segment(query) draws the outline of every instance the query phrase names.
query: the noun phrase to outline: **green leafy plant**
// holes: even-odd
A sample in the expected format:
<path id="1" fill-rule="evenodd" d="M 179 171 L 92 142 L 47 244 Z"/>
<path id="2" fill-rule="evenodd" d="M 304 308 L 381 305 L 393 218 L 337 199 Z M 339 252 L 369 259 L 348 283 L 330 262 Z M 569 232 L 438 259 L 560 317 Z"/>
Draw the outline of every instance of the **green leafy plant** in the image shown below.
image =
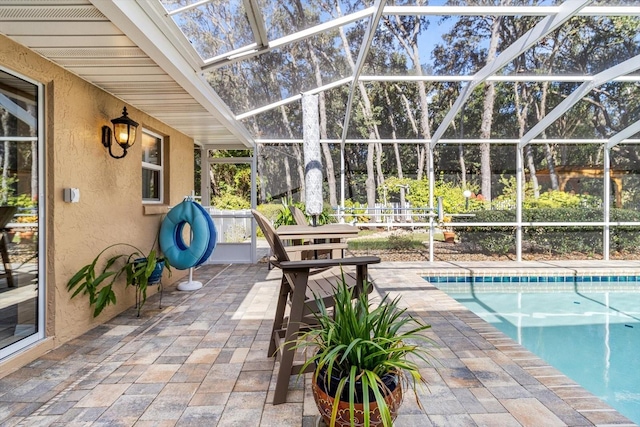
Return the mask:
<path id="1" fill-rule="evenodd" d="M 289 206 L 295 204 L 292 199 L 288 198 L 283 198 L 281 201 L 281 209 L 274 221 L 274 226 L 277 227 L 283 225 L 292 225 L 296 224 L 294 217 L 289 208 Z"/>
<path id="2" fill-rule="evenodd" d="M 367 222 L 370 220 L 370 216 L 367 213 L 367 209 L 366 205 L 361 204 L 348 199 L 345 202 L 345 213 L 344 220 L 347 222 L 351 222 L 353 221 L 362 223 L 363 222 Z"/>
<path id="3" fill-rule="evenodd" d="M 37 206 L 37 202 L 28 194 L 21 194 L 17 196 L 10 196 L 8 199 L 7 205 L 13 206 L 17 206 L 23 208 L 32 208 Z"/>
<path id="4" fill-rule="evenodd" d="M 231 210 L 250 209 L 250 202 L 243 197 L 238 195 L 226 193 L 220 196 L 212 198 L 212 204 L 216 209 Z"/>
<path id="5" fill-rule="evenodd" d="M 158 265 L 167 270 L 171 274 L 170 263 L 164 258 L 159 258 L 154 248 L 146 255 L 139 249 L 132 245 L 124 243 L 116 243 L 105 248 L 88 264 L 84 266 L 68 281 L 67 286 L 68 291 L 72 292 L 71 299 L 80 294 L 89 296 L 89 305 L 94 307 L 93 317 L 97 317 L 109 304 L 116 304 L 116 296 L 113 287 L 118 278 L 124 275 L 127 286 L 137 286 L 142 300 L 138 305 L 138 315 L 146 300 L 148 284 L 153 284 L 149 281 Z M 101 270 L 97 270 L 98 264 L 105 253 L 115 247 L 125 247 L 128 252 L 116 254 L 108 258 Z"/>
<path id="6" fill-rule="evenodd" d="M 298 207 L 303 213 L 306 211 L 304 203 L 295 202 L 290 198 L 282 198 L 280 208 L 273 222 L 276 227 L 283 225 L 295 225 L 296 222 L 289 208 L 292 205 Z M 317 225 L 322 225 L 330 223 L 333 221 L 329 211 L 330 207 L 324 206 L 322 212 L 317 219 Z M 310 221 L 305 212 L 305 218 L 306 216 L 309 223 Z"/>
<path id="7" fill-rule="evenodd" d="M 315 366 L 313 381 L 325 390 L 330 396 L 349 403 L 349 415 L 352 426 L 354 422 L 355 403 L 361 403 L 368 409 L 370 401 L 377 403 L 383 425 L 388 427 L 392 426 L 392 415 L 385 398 L 391 391 L 383 379 L 389 375 L 396 376 L 397 387 L 412 387 L 415 393 L 417 384 L 424 382 L 415 359 L 419 359 L 430 365 L 431 356 L 426 349 L 432 342 L 421 333 L 430 327 L 399 308 L 399 298 L 391 299 L 386 294 L 377 306 L 369 301 L 369 284 L 365 284 L 363 291 L 354 298 L 354 290 L 346 285 L 343 277 L 336 290 L 334 297 L 335 304 L 331 313 L 321 299 L 317 300 L 318 311 L 315 316 L 319 326 L 301 334 L 295 343 L 298 348 L 312 347 L 316 350 L 303 367 L 302 373 L 309 366 Z M 334 405 L 331 416 L 331 426 L 335 425 L 338 405 Z M 369 412 L 364 410 L 364 425 L 369 426 L 371 421 Z M 332 377 L 340 378 L 337 386 L 333 390 L 329 382 Z M 417 404 L 421 406 L 416 393 Z"/>
<path id="8" fill-rule="evenodd" d="M 537 196 L 533 184 L 529 181 L 522 183 L 523 205 L 524 209 L 565 208 L 597 208 L 601 203 L 600 198 L 585 194 L 576 194 L 559 190 L 549 190 L 542 192 Z M 503 174 L 500 179 L 500 184 L 503 186 L 502 193 L 493 200 L 492 204 L 495 209 L 515 209 L 516 203 L 517 182 L 514 176 L 506 178 Z M 538 186 L 539 192 L 542 186 Z"/>

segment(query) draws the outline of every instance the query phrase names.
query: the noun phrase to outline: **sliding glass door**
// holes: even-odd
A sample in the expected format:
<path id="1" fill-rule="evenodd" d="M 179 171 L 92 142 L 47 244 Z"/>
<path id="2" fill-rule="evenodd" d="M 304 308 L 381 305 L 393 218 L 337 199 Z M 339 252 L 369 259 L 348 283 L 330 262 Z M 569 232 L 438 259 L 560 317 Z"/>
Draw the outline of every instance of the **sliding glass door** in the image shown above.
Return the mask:
<path id="1" fill-rule="evenodd" d="M 44 337 L 44 290 L 40 262 L 42 228 L 40 203 L 42 163 L 42 86 L 0 67 L 0 266 L 0 360 Z"/>

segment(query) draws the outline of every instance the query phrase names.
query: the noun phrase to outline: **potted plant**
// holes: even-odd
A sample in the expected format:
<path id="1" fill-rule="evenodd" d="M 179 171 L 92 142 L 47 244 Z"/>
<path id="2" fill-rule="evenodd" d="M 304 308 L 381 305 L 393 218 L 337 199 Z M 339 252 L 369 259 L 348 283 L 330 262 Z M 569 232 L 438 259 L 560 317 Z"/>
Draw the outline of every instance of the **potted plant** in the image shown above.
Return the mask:
<path id="1" fill-rule="evenodd" d="M 455 239 L 456 235 L 452 227 L 445 225 L 451 223 L 452 219 L 452 217 L 448 216 L 444 216 L 440 225 L 441 228 L 443 233 L 444 241 L 448 243 L 455 243 Z"/>
<path id="2" fill-rule="evenodd" d="M 118 278 L 124 275 L 127 285 L 136 286 L 136 304 L 139 317 L 140 311 L 146 300 L 148 285 L 159 284 L 165 268 L 171 274 L 170 264 L 165 258 L 157 256 L 157 252 L 154 248 L 146 255 L 135 246 L 125 243 L 116 243 L 105 248 L 93 259 L 91 263 L 84 266 L 67 282 L 67 289 L 74 292 L 70 297 L 73 298 L 81 293 L 89 296 L 89 304 L 94 307 L 93 317 L 97 317 L 108 305 L 116 303 L 116 297 L 113 286 Z M 102 269 L 96 274 L 97 265 L 103 254 L 115 247 L 121 247 L 126 248 L 125 252 L 118 253 L 107 259 Z"/>
<path id="3" fill-rule="evenodd" d="M 369 285 L 365 284 L 365 289 L 354 298 L 354 290 L 346 285 L 343 278 L 334 297 L 335 304 L 331 313 L 319 298 L 318 310 L 315 316 L 319 326 L 301 334 L 295 342 L 297 348 L 313 347 L 312 355 L 306 362 L 301 372 L 310 366 L 315 366 L 312 377 L 312 389 L 320 414 L 328 426 L 379 426 L 391 427 L 402 399 L 403 390 L 410 386 L 415 392 L 417 383 L 424 382 L 416 362 L 420 359 L 430 365 L 428 351 L 431 341 L 421 333 L 431 327 L 406 313 L 406 309 L 399 308 L 399 297 L 392 300 L 386 294 L 378 305 L 373 305 L 369 300 Z"/>

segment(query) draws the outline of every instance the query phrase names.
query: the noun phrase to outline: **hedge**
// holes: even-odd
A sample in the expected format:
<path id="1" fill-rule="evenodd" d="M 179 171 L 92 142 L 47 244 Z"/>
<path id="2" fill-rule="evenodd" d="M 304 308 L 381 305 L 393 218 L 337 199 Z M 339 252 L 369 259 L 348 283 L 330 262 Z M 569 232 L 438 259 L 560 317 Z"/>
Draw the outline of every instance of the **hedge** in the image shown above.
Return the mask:
<path id="1" fill-rule="evenodd" d="M 523 244 L 534 250 L 543 250 L 563 254 L 574 252 L 589 253 L 602 253 L 603 226 L 578 226 L 574 227 L 546 226 L 523 227 Z M 484 253 L 504 254 L 515 251 L 515 226 L 497 226 L 464 227 L 456 228 L 461 242 L 469 242 L 478 246 Z M 603 218 L 603 209 L 589 208 L 543 208 L 523 210 L 523 222 L 601 222 Z M 640 226 L 611 226 L 610 231 L 610 250 L 615 251 L 623 251 L 640 247 Z M 515 210 L 487 210 L 474 212 L 475 217 L 453 218 L 459 222 L 515 222 Z M 640 212 L 621 209 L 611 209 L 610 218 L 611 222 L 640 222 Z"/>

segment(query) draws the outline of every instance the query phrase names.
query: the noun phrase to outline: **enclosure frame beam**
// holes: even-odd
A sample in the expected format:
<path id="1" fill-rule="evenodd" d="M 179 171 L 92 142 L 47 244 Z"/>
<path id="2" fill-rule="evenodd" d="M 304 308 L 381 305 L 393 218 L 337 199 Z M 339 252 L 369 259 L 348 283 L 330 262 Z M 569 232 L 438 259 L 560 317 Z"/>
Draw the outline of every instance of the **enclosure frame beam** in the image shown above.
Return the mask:
<path id="1" fill-rule="evenodd" d="M 439 139 L 443 136 L 445 132 L 463 106 L 470 97 L 474 89 L 488 78 L 494 74 L 545 36 L 558 28 L 577 13 L 582 8 L 593 0 L 568 0 L 558 7 L 559 9 L 556 15 L 547 16 L 508 47 L 493 60 L 475 74 L 474 79 L 466 85 L 445 117 L 432 136 L 431 147 L 434 148 Z"/>

